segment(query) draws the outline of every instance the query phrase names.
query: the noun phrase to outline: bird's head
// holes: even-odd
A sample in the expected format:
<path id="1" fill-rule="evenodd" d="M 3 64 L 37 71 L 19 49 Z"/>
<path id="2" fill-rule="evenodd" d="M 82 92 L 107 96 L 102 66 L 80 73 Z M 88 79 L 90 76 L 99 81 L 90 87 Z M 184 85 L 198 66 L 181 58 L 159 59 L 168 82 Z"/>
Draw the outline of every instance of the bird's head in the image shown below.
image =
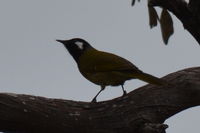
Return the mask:
<path id="1" fill-rule="evenodd" d="M 75 60 L 77 62 L 80 56 L 87 50 L 93 48 L 88 42 L 82 39 L 78 38 L 72 38 L 74 39 L 66 40 L 55 40 L 58 42 L 62 43 L 72 56 Z"/>

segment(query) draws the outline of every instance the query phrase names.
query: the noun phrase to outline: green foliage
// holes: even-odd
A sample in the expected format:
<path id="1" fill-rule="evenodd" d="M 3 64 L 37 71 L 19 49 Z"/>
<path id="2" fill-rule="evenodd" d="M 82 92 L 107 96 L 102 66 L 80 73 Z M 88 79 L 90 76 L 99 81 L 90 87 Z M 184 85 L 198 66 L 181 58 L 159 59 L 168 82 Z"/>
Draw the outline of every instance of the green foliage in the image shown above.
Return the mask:
<path id="1" fill-rule="evenodd" d="M 158 19 L 159 19 L 156 11 L 155 8 L 154 8 L 150 6 L 148 6 L 149 18 L 149 22 L 150 28 L 152 28 L 158 25 L 157 24 Z"/>
<path id="2" fill-rule="evenodd" d="M 135 0 L 132 0 L 132 4 L 130 5 L 134 6 L 135 2 Z M 140 2 L 140 0 L 137 1 Z"/>
<path id="3" fill-rule="evenodd" d="M 168 42 L 168 41 L 171 35 L 174 33 L 173 22 L 172 18 L 168 11 L 169 10 L 163 9 L 161 13 L 160 18 L 158 16 L 156 9 L 153 7 L 148 3 L 148 7 L 149 19 L 149 24 L 150 28 L 152 28 L 156 27 L 158 22 L 160 23 L 162 37 L 163 39 L 163 41 L 167 46 Z M 135 0 L 132 0 L 132 7 L 135 3 Z M 137 1 L 140 2 L 140 0 Z"/>
<path id="4" fill-rule="evenodd" d="M 161 31 L 164 43 L 167 44 L 170 36 L 172 35 L 174 31 L 173 26 L 173 21 L 169 13 L 166 9 L 163 9 L 161 14 L 160 21 Z"/>

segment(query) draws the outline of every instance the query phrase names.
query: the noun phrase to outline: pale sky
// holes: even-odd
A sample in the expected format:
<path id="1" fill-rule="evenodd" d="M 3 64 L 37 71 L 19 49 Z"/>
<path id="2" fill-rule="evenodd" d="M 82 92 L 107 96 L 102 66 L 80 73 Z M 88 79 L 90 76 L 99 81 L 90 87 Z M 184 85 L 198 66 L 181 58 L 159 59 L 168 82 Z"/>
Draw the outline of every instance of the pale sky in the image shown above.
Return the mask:
<path id="1" fill-rule="evenodd" d="M 148 25 L 148 19 L 147 4 L 145 0 L 131 8 L 131 0 L 70 0 L 33 0 L 35 1 L 19 0 L 15 1 L 7 0 L 0 2 L 0 14 L 1 18 L 0 27 L 0 84 L 0 91 L 22 94 L 28 94 L 47 97 L 81 101 L 91 101 L 95 94 L 99 91 L 100 87 L 86 80 L 79 72 L 75 62 L 64 47 L 59 43 L 54 40 L 59 39 L 70 39 L 75 37 L 79 37 L 85 39 L 94 47 L 101 50 L 117 54 L 129 60 L 142 70 L 157 77 L 161 77 L 178 70 L 191 67 L 200 66 L 199 58 L 200 56 L 200 47 L 193 37 L 185 30 L 179 20 L 173 17 L 175 29 L 175 34 L 171 37 L 167 46 L 163 44 L 159 26 L 151 30 Z M 199 117 L 200 107 L 195 107 L 180 113 L 168 119 L 165 123 L 169 125 L 166 133 L 178 133 L 176 132 L 187 133 L 191 131 L 195 133 L 199 130 L 200 117 Z M 107 100 L 123 95 L 120 87 L 109 87 L 105 91 L 101 93 L 97 100 Z M 144 85 L 144 82 L 137 80 L 131 80 L 125 83 L 125 89 L 129 92 L 140 86 Z"/>

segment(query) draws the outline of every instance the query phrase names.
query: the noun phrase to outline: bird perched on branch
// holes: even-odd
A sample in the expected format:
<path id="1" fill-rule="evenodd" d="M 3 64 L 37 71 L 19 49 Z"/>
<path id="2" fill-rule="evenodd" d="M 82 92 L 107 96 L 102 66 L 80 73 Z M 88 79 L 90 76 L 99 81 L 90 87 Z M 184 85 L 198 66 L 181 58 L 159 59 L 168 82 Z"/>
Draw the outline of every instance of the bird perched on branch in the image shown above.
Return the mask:
<path id="1" fill-rule="evenodd" d="M 62 43 L 72 56 L 76 62 L 78 66 L 80 72 L 85 78 L 94 83 L 101 86 L 101 89 L 96 95 L 93 99 L 92 102 L 96 102 L 96 99 L 100 92 L 104 90 L 106 86 L 117 86 L 121 85 L 123 92 L 123 96 L 126 95 L 126 91 L 125 91 L 123 86 L 126 80 L 135 79 L 139 79 L 152 84 L 160 85 L 164 84 L 163 80 L 160 79 L 149 74 L 145 73 L 140 70 L 133 64 L 127 60 L 121 57 L 114 54 L 101 51 L 98 50 L 93 47 L 86 41 L 82 39 L 78 38 L 73 38 L 75 39 L 65 40 L 55 40 L 57 41 L 61 43 Z"/>

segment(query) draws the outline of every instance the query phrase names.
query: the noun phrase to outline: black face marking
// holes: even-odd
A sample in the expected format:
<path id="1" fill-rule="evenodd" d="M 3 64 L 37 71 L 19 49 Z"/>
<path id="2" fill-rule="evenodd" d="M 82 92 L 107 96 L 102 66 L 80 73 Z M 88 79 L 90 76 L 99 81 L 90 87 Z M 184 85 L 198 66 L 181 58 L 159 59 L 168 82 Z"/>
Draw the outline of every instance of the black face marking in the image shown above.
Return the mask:
<path id="1" fill-rule="evenodd" d="M 63 43 L 66 48 L 75 60 L 77 63 L 78 61 L 80 56 L 88 49 L 93 48 L 89 43 L 82 39 L 78 38 L 73 38 L 75 39 L 67 40 L 56 40 L 59 42 Z"/>

